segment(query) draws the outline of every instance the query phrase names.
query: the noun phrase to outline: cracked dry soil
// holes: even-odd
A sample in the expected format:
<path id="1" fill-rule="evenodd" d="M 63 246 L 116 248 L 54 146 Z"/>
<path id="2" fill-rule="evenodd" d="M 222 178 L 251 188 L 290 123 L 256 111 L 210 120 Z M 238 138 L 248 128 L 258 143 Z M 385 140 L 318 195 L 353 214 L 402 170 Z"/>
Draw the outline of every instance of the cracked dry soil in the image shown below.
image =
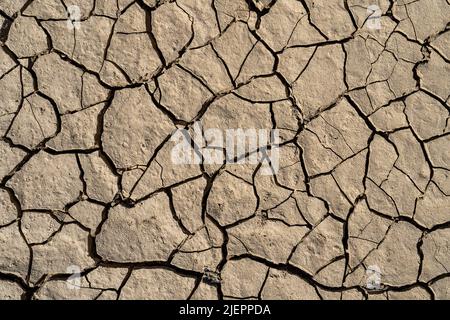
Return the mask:
<path id="1" fill-rule="evenodd" d="M 0 299 L 450 299 L 450 1 L 446 0 L 175 0 L 0 0 Z M 207 128 L 277 128 L 280 133 L 280 168 L 274 176 L 261 175 L 259 164 L 229 165 L 194 164 L 176 165 L 171 160 L 171 133 L 178 128 L 190 128 L 199 119 Z M 375 4 L 380 8 L 379 28 L 373 28 L 367 7 Z M 78 7 L 78 21 L 68 21 L 68 8 Z"/>

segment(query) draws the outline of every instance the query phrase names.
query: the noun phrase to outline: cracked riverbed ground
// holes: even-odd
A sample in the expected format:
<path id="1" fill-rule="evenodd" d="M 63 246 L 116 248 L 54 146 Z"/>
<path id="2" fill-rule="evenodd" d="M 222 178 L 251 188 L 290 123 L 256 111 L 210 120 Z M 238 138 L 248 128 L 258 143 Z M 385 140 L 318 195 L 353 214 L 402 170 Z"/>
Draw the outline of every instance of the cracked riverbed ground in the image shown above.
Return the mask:
<path id="1" fill-rule="evenodd" d="M 450 0 L 175 0 L 0 0 L 0 299 L 450 299 Z M 191 130 L 197 120 L 207 129 L 279 129 L 279 167 L 274 176 L 261 174 L 261 164 L 176 164 L 171 160 L 172 134 L 177 128 Z"/>

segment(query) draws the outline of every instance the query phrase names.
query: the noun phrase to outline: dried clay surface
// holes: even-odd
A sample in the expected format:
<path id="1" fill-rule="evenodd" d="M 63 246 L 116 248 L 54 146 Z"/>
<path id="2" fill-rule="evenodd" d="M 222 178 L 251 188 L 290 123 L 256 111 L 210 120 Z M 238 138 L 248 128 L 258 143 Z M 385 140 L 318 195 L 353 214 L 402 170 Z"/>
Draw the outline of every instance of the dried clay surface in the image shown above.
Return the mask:
<path id="1" fill-rule="evenodd" d="M 450 299 L 450 0 L 29 0 L 0 0 L 0 299 L 434 299 Z M 173 156 L 175 131 L 193 132 L 199 120 L 205 128 L 223 132 L 228 129 L 265 129 L 279 132 L 279 167 L 270 162 L 271 175 L 263 172 L 263 163 L 244 160 L 253 154 L 243 153 L 243 161 L 175 163 Z M 189 146 L 195 154 L 200 147 L 194 143 Z M 215 147 L 204 134 L 205 145 Z"/>

